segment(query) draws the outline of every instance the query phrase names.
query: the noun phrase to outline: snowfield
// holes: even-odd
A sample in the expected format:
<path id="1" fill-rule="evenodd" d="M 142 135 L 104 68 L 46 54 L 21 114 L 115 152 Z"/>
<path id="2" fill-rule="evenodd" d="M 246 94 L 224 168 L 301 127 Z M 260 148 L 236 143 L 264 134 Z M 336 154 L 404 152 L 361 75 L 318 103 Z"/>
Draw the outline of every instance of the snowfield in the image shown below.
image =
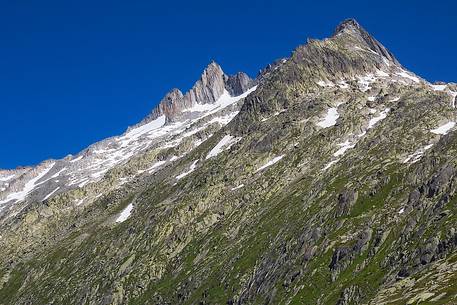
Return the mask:
<path id="1" fill-rule="evenodd" d="M 13 174 L 11 175 L 6 176 L 4 177 L 0 177 L 0 181 L 3 182 L 9 181 L 9 180 L 13 179 L 15 175 Z"/>
<path id="2" fill-rule="evenodd" d="M 60 189 L 60 187 L 58 187 L 55 189 L 47 195 L 46 195 L 42 201 L 44 201 L 51 197 L 54 193 Z"/>
<path id="3" fill-rule="evenodd" d="M 5 199 L 1 200 L 0 199 L 0 204 L 3 204 L 12 200 L 16 202 L 24 200 L 35 188 L 37 186 L 43 183 L 44 182 L 38 183 L 37 183 L 40 179 L 44 177 L 53 167 L 55 163 L 51 163 L 50 165 L 43 170 L 35 177 L 26 182 L 22 190 L 20 191 L 9 194 Z"/>
<path id="4" fill-rule="evenodd" d="M 389 113 L 390 109 L 391 108 L 387 108 L 381 112 L 379 116 L 374 117 L 369 121 L 367 129 L 371 129 L 372 128 L 378 123 L 386 118 L 388 113 Z"/>
<path id="5" fill-rule="evenodd" d="M 436 128 L 437 129 L 433 129 L 429 132 L 431 132 L 435 134 L 442 135 L 446 135 L 451 129 L 455 127 L 456 123 L 452 121 L 450 122 L 449 122 Z"/>
<path id="6" fill-rule="evenodd" d="M 42 172 L 37 176 L 26 181 L 22 190 L 8 193 L 8 189 L 3 185 L 0 189 L 4 192 L 4 197 L 0 199 L 0 204 L 22 201 L 41 184 L 47 183 L 46 187 L 54 191 L 38 199 L 45 200 L 55 195 L 58 187 L 61 191 L 63 187 L 59 183 L 65 182 L 65 189 L 82 188 L 91 183 L 97 182 L 103 178 L 108 171 L 114 167 L 125 163 L 133 157 L 145 152 L 153 145 L 163 140 L 164 144 L 160 148 L 164 149 L 174 147 L 180 144 L 184 139 L 193 135 L 212 124 L 216 123 L 225 126 L 238 114 L 238 110 L 222 114 L 217 112 L 232 105 L 251 94 L 257 87 L 255 86 L 238 96 L 232 96 L 226 91 L 219 97 L 215 103 L 203 104 L 197 104 L 183 112 L 201 112 L 194 115 L 189 115 L 180 121 L 167 123 L 164 115 L 148 122 L 131 127 L 122 135 L 109 138 L 94 144 L 78 154 L 62 160 L 57 161 L 57 169 L 48 175 L 51 168 Z M 210 153 L 209 157 L 215 156 L 240 139 L 226 137 L 223 142 Z M 137 175 L 145 172 L 152 173 L 165 164 L 166 161 L 159 161 L 149 166 L 138 170 Z M 209 115 L 214 115 L 212 119 L 198 127 L 194 128 L 192 126 Z M 9 181 L 17 176 L 6 173 L 0 178 L 0 183 Z M 207 138 L 194 140 L 194 147 L 199 145 Z M 196 162 L 190 171 L 177 176 L 179 180 L 192 171 L 195 167 Z M 38 184 L 39 179 L 46 179 Z M 173 140 L 164 141 L 169 138 Z"/>
<path id="7" fill-rule="evenodd" d="M 133 209 L 133 205 L 131 202 L 121 213 L 116 220 L 116 223 L 121 223 L 128 219 L 131 214 L 131 213 Z"/>
<path id="8" fill-rule="evenodd" d="M 322 170 L 323 171 L 325 171 L 335 164 L 340 160 L 338 159 L 334 160 L 333 160 L 326 164 Z"/>
<path id="9" fill-rule="evenodd" d="M 231 188 L 232 191 L 237 190 L 244 187 L 244 184 L 241 184 L 235 187 Z"/>
<path id="10" fill-rule="evenodd" d="M 214 157 L 215 157 L 223 151 L 226 150 L 230 149 L 231 146 L 240 140 L 230 135 L 225 135 L 208 154 L 205 159 L 208 159 Z"/>
<path id="11" fill-rule="evenodd" d="M 432 90 L 438 91 L 442 91 L 446 89 L 447 87 L 447 85 L 432 85 L 430 86 L 434 89 Z"/>
<path id="12" fill-rule="evenodd" d="M 342 104 L 340 103 L 335 107 L 329 108 L 324 118 L 323 118 L 316 124 L 320 127 L 323 128 L 327 128 L 335 125 L 339 116 L 339 114 L 337 110 L 338 106 Z"/>
<path id="13" fill-rule="evenodd" d="M 240 95 L 235 97 L 231 96 L 227 90 L 225 90 L 221 97 L 214 103 L 204 104 L 198 104 L 186 109 L 182 112 L 208 112 L 206 115 L 212 114 L 233 104 L 246 97 L 257 89 L 257 86 L 255 86 Z"/>
<path id="14" fill-rule="evenodd" d="M 359 88 L 360 91 L 365 92 L 371 89 L 370 85 L 376 81 L 376 79 L 372 74 L 368 74 L 364 76 L 357 76 Z"/>
<path id="15" fill-rule="evenodd" d="M 196 166 L 196 165 L 198 162 L 198 160 L 195 160 L 191 165 L 188 171 L 185 172 L 177 176 L 176 177 L 177 180 L 179 180 L 183 178 L 191 173 L 195 170 Z"/>
<path id="16" fill-rule="evenodd" d="M 416 83 L 420 83 L 420 82 L 419 78 L 418 78 L 403 70 L 401 72 L 397 72 L 396 74 L 401 77 L 409 79 Z"/>
<path id="17" fill-rule="evenodd" d="M 280 155 L 282 156 L 278 156 L 272 159 L 262 166 L 256 170 L 256 173 L 265 169 L 273 165 L 281 160 L 285 155 Z"/>
<path id="18" fill-rule="evenodd" d="M 335 85 L 330 81 L 321 81 L 323 80 L 319 81 L 318 80 L 317 84 L 322 87 L 334 87 Z"/>
<path id="19" fill-rule="evenodd" d="M 433 147 L 433 144 L 430 144 L 426 146 L 417 150 L 412 154 L 407 157 L 403 162 L 404 163 L 410 163 L 412 164 L 418 162 L 422 157 L 426 151 Z"/>
<path id="20" fill-rule="evenodd" d="M 336 157 L 344 155 L 347 150 L 352 148 L 355 147 L 356 144 L 351 143 L 349 140 L 348 140 L 343 143 L 336 144 L 341 147 L 339 150 L 334 153 L 335 158 Z"/>

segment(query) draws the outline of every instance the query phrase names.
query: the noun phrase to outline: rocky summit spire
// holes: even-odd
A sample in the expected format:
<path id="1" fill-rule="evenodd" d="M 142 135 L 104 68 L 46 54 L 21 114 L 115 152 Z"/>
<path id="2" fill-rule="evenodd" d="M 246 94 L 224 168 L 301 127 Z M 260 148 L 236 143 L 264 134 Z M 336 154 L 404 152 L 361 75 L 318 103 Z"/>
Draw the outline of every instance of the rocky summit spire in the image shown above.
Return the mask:
<path id="1" fill-rule="evenodd" d="M 388 50 L 379 42 L 374 38 L 353 18 L 349 18 L 340 23 L 336 28 L 333 37 L 343 34 L 347 34 L 352 36 L 356 38 L 361 42 L 367 45 L 368 48 L 373 51 L 384 57 L 395 64 L 400 66 L 400 64 L 391 52 Z"/>
<path id="2" fill-rule="evenodd" d="M 242 94 L 255 85 L 255 80 L 251 79 L 246 73 L 242 72 L 238 72 L 237 74 L 227 77 L 225 81 L 225 87 L 229 93 L 233 96 L 237 96 Z"/>
<path id="3" fill-rule="evenodd" d="M 358 22 L 354 19 L 352 18 L 348 18 L 343 21 L 336 27 L 335 31 L 334 36 L 344 31 L 360 31 L 362 28 Z"/>
<path id="4" fill-rule="evenodd" d="M 158 106 L 154 109 L 150 116 L 151 119 L 154 119 L 164 114 L 166 117 L 172 117 L 176 113 L 180 112 L 182 107 L 182 102 L 183 96 L 182 92 L 178 89 L 174 88 L 164 96 L 164 97 L 160 102 Z"/>
<path id="5" fill-rule="evenodd" d="M 240 95 L 249 89 L 254 86 L 255 82 L 246 73 L 240 72 L 232 76 L 227 76 L 219 65 L 213 60 L 204 70 L 200 78 L 189 91 L 184 94 L 178 89 L 174 89 L 167 93 L 157 106 L 139 125 L 146 123 L 163 115 L 166 117 L 166 121 L 172 121 L 181 114 L 183 110 L 190 108 L 197 104 L 208 104 L 215 103 L 227 90 L 231 96 Z"/>
<path id="6" fill-rule="evenodd" d="M 214 103 L 224 92 L 225 86 L 225 75 L 221 67 L 216 62 L 212 61 L 205 69 L 202 74 L 200 80 L 197 81 L 190 91 L 185 94 L 184 98 L 184 102 L 185 106 L 190 107 L 196 104 Z"/>

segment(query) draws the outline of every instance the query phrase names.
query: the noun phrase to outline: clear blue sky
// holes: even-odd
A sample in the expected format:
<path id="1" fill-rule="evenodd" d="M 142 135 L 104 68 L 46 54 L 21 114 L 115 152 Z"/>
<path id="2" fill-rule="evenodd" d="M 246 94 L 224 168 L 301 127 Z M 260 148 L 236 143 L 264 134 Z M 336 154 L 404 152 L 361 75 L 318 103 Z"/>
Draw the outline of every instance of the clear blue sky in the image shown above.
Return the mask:
<path id="1" fill-rule="evenodd" d="M 228 74 L 243 70 L 254 77 L 258 70 L 279 57 L 288 56 L 297 45 L 305 43 L 307 38 L 323 38 L 331 35 L 336 25 L 345 18 L 354 17 L 371 33 L 394 53 L 403 65 L 430 81 L 440 80 L 457 82 L 457 4 L 453 1 L 301 1 L 284 0 L 278 1 L 151 1 L 99 1 L 1 0 L 0 11 L 0 168 L 12 168 L 22 165 L 32 165 L 48 158 L 60 158 L 70 153 L 74 154 L 96 141 L 123 132 L 126 128 L 142 119 L 169 89 L 177 87 L 184 91 L 189 89 L 199 76 L 203 68 L 214 58 Z"/>

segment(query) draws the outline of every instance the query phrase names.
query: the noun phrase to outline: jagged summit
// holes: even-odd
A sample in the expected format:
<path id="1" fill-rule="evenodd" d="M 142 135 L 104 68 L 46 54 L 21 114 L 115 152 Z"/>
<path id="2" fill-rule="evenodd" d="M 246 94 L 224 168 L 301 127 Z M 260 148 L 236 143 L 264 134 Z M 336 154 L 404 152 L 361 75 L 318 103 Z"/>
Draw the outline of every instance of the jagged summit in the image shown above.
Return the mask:
<path id="1" fill-rule="evenodd" d="M 366 44 L 369 48 L 371 50 L 379 54 L 395 64 L 400 65 L 398 61 L 390 51 L 388 50 L 379 42 L 371 35 L 353 18 L 349 18 L 340 23 L 336 28 L 332 37 L 337 36 L 341 34 L 348 34 L 359 39 L 359 41 Z"/>
<path id="2" fill-rule="evenodd" d="M 370 74 L 375 74 L 381 71 L 388 74 L 406 73 L 404 69 L 392 53 L 373 37 L 354 19 L 347 19 L 338 25 L 335 30 L 333 36 L 323 40 L 309 39 L 307 44 L 302 45 L 295 49 L 290 58 L 285 65 L 291 65 L 288 70 L 291 70 L 290 79 L 292 82 L 296 77 L 296 72 L 306 76 L 309 81 L 314 83 L 323 80 L 349 79 Z"/>
<path id="3" fill-rule="evenodd" d="M 370 95 L 373 81 L 389 85 L 393 84 L 412 85 L 426 84 L 426 82 L 404 68 L 397 60 L 392 53 L 373 37 L 354 19 L 346 19 L 337 26 L 333 35 L 328 38 L 320 40 L 310 38 L 307 43 L 296 48 L 290 58 L 277 61 L 261 72 L 257 78 L 261 88 L 256 93 L 247 98 L 241 109 L 239 114 L 229 125 L 234 133 L 243 134 L 249 133 L 251 127 L 256 128 L 253 117 L 263 121 L 265 116 L 281 112 L 290 107 L 293 99 L 285 93 L 282 97 L 278 94 L 274 99 L 267 100 L 257 97 L 263 88 L 283 88 L 283 93 L 300 84 L 300 88 L 295 91 L 296 96 L 305 95 L 312 91 L 318 94 L 325 88 L 337 91 L 341 89 L 355 88 Z M 303 100 L 299 98 L 296 104 L 301 104 Z"/>
<path id="4" fill-rule="evenodd" d="M 182 112 L 182 111 L 198 104 L 210 104 L 214 103 L 227 91 L 230 95 L 235 96 L 242 94 L 254 86 L 255 82 L 245 72 L 239 72 L 232 76 L 226 75 L 219 64 L 212 60 L 209 65 L 204 70 L 200 78 L 189 91 L 184 94 L 178 89 L 174 89 L 167 93 L 157 106 L 153 110 L 140 124 L 143 124 L 154 120 L 163 115 L 165 116 L 167 122 L 175 120 Z"/>
<path id="5" fill-rule="evenodd" d="M 12 172 L 0 171 L 0 304 L 260 304 L 457 304 L 457 154 L 457 84 L 430 84 L 389 60 L 381 48 L 354 20 L 342 23 L 335 36 L 299 47 L 290 58 L 276 61 L 261 72 L 254 87 L 247 90 L 252 82 L 244 72 L 228 77 L 216 63 L 211 63 L 188 93 L 173 88 L 156 108 L 157 119 L 95 144 L 77 155 L 46 162 L 35 168 Z"/>
<path id="6" fill-rule="evenodd" d="M 359 23 L 353 18 L 349 18 L 344 20 L 336 27 L 334 34 L 334 36 L 344 31 L 359 31 L 362 29 Z"/>

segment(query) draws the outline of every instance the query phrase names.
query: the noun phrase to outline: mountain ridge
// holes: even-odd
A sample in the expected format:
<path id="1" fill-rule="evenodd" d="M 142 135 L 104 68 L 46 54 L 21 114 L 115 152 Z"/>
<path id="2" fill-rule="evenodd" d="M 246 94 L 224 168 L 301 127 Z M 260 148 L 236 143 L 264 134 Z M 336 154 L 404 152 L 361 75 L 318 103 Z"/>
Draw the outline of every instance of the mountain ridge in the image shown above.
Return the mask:
<path id="1" fill-rule="evenodd" d="M 185 110 L 190 108 L 198 104 L 210 104 L 215 103 L 217 99 L 221 97 L 225 90 L 235 96 L 240 95 L 255 85 L 255 80 L 250 79 L 247 74 L 240 72 L 232 76 L 227 76 L 219 65 L 213 60 L 204 70 L 199 80 L 195 83 L 191 89 L 184 94 L 178 89 L 175 88 L 168 92 L 165 96 L 153 110 L 140 124 L 143 124 L 155 119 L 164 114 L 168 123 L 173 120 Z"/>
<path id="2" fill-rule="evenodd" d="M 37 175 L 52 163 L 52 168 L 47 177 L 46 192 L 36 194 L 33 200 L 43 200 L 76 187 L 83 187 L 86 183 L 98 181 L 106 171 L 117 165 L 126 161 L 132 157 L 148 148 L 145 142 L 131 152 L 121 141 L 138 142 L 145 134 L 156 131 L 160 134 L 159 138 L 179 133 L 190 127 L 189 123 L 196 121 L 203 117 L 213 114 L 238 101 L 236 96 L 241 96 L 255 85 L 255 81 L 251 79 L 244 73 L 240 72 L 232 76 L 227 76 L 219 65 L 213 61 L 204 70 L 201 77 L 184 96 L 179 89 L 174 89 L 165 95 L 161 102 L 155 107 L 151 113 L 138 123 L 130 127 L 120 136 L 113 136 L 94 143 L 75 155 L 69 155 L 62 159 L 51 159 L 45 160 L 34 166 L 21 167 L 10 170 L 0 170 L 0 212 L 4 209 L 3 205 L 8 204 L 12 207 L 11 201 L 15 200 L 26 201 L 26 197 L 35 194 L 35 189 L 27 190 L 27 183 L 34 180 Z M 105 161 L 96 154 L 111 152 L 112 156 L 107 156 Z M 62 176 L 69 176 L 70 181 L 65 180 L 61 181 Z M 158 128 L 162 128 L 165 132 L 161 135 Z M 202 105 L 208 105 L 209 107 L 197 108 Z M 224 104 L 216 104 L 220 99 Z M 218 124 L 226 124 L 223 120 Z M 120 152 L 123 147 L 125 152 Z M 37 181 L 38 185 L 43 184 Z M 231 99 L 232 95 L 236 99 Z"/>
<path id="3" fill-rule="evenodd" d="M 363 304 L 421 303 L 451 304 L 456 302 L 457 282 L 457 212 L 455 208 L 457 189 L 456 87 L 451 84 L 431 84 L 403 68 L 382 44 L 364 35 L 359 24 L 351 20 L 336 28 L 337 35 L 297 47 L 289 58 L 280 60 L 266 67 L 256 79 L 256 85 L 236 96 L 224 93 L 217 99 L 209 92 L 194 95 L 208 97 L 207 103 L 195 103 L 168 121 L 163 114 L 111 141 L 92 147 L 86 156 L 71 158 L 77 168 L 99 156 L 115 163 L 108 171 L 101 173 L 95 182 L 75 181 L 84 185 L 48 195 L 53 189 L 46 190 L 47 200 L 28 200 L 11 216 L 0 220 L 0 304 L 46 303 L 125 304 Z M 222 89 L 221 74 L 217 72 L 218 78 L 217 93 Z M 48 173 L 62 179 L 54 167 Z M 33 182 L 41 188 L 42 180 Z"/>

